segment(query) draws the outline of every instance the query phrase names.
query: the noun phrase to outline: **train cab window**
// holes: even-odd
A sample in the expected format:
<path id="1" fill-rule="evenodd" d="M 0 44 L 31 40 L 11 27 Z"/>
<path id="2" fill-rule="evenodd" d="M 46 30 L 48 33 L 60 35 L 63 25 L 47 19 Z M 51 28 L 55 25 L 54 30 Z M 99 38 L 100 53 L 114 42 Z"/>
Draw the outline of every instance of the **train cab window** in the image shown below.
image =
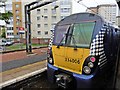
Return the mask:
<path id="1" fill-rule="evenodd" d="M 71 25 L 63 25 L 61 26 L 57 26 L 55 32 L 55 38 L 53 43 L 57 45 L 65 45 L 65 44 L 66 40 L 65 42 L 66 38 L 66 33 L 67 33 L 70 26 Z"/>
<path id="2" fill-rule="evenodd" d="M 93 30 L 94 30 L 95 22 L 86 22 L 84 23 L 74 24 L 73 33 L 73 35 L 74 39 L 71 39 L 70 46 L 72 46 L 76 45 L 78 47 L 89 48 L 92 36 Z"/>

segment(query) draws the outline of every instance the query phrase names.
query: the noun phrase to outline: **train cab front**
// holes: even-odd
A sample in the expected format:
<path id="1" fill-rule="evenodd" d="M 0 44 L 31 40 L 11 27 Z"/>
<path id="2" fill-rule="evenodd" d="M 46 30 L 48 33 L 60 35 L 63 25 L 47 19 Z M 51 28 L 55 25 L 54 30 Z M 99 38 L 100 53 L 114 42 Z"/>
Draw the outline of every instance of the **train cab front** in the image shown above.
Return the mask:
<path id="1" fill-rule="evenodd" d="M 96 78 L 95 80 L 96 76 L 95 78 L 97 71 L 97 58 L 92 56 L 89 56 L 89 57 L 85 59 L 85 61 L 82 66 L 81 68 L 81 64 L 82 62 L 81 60 L 78 64 L 78 60 L 72 59 L 70 61 L 70 58 L 67 62 L 66 59 L 65 61 L 66 57 L 62 63 L 61 62 L 57 63 L 55 61 L 54 62 L 55 58 L 54 59 L 53 61 L 50 59 L 48 61 L 49 63 L 47 65 L 48 69 L 47 74 L 48 72 L 48 78 L 49 82 L 54 83 L 63 88 L 75 88 L 73 89 L 78 88 L 76 89 L 83 88 L 92 88 L 96 87 L 94 86 L 96 82 Z M 53 62 L 55 63 L 53 65 L 52 61 Z"/>
<path id="2" fill-rule="evenodd" d="M 63 87 L 66 88 L 69 86 L 72 86 L 71 83 L 76 83 L 76 87 L 78 88 L 82 88 L 91 87 L 91 85 L 95 72 L 95 71 L 97 67 L 98 61 L 96 56 L 91 56 L 90 53 L 90 45 L 92 37 L 93 30 L 95 23 L 96 22 L 84 22 L 86 23 L 73 24 L 75 25 L 60 26 L 57 28 L 57 32 L 55 32 L 55 35 L 52 47 L 50 49 L 49 47 L 48 64 L 48 77 L 49 81 L 53 83 L 56 82 L 58 85 Z M 61 30 L 58 30 L 59 29 Z"/>
<path id="3" fill-rule="evenodd" d="M 91 43 L 95 37 L 95 36 L 99 31 L 101 27 L 101 19 L 97 16 L 96 15 L 83 13 L 84 14 L 76 14 L 72 16 L 70 16 L 59 22 L 56 26 L 54 32 L 53 44 L 52 45 L 49 49 L 48 58 L 48 65 L 47 63 L 48 71 L 48 80 L 53 83 L 57 83 L 58 85 L 63 87 L 66 88 L 70 86 L 74 86 L 78 88 L 88 88 L 92 87 L 92 85 L 95 79 L 95 76 L 98 70 L 97 65 L 98 67 L 98 56 L 89 54 L 91 51 L 90 46 L 91 48 Z M 74 85 L 71 85 L 72 84 Z"/>

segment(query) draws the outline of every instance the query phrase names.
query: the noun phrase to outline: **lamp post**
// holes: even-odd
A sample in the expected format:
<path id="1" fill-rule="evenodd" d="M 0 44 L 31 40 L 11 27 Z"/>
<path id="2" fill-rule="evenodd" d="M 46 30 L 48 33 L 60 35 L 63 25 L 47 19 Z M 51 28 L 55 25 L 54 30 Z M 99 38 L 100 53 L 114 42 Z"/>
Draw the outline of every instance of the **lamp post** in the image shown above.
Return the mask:
<path id="1" fill-rule="evenodd" d="M 25 21 L 26 35 L 26 52 L 28 53 L 32 53 L 32 49 L 31 40 L 31 16 L 30 18 L 31 14 L 31 11 L 40 7 L 44 6 L 53 2 L 57 1 L 58 0 L 54 0 L 46 1 L 42 3 L 38 4 L 41 0 L 37 0 L 39 1 L 35 1 L 29 4 L 25 5 Z M 32 5 L 33 7 L 31 7 Z M 33 6 L 33 5 L 34 5 L 35 6 Z"/>

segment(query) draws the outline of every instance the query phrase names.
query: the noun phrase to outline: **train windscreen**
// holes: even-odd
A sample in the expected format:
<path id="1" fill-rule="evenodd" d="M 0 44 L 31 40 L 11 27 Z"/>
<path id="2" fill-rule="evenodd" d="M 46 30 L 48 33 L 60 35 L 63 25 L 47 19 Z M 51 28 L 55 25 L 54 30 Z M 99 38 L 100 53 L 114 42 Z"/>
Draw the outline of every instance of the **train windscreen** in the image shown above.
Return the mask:
<path id="1" fill-rule="evenodd" d="M 73 32 L 73 36 L 72 37 L 74 38 L 71 38 L 70 46 L 72 46 L 76 45 L 77 47 L 88 48 L 89 48 L 92 36 L 93 30 L 94 30 L 95 22 L 86 22 L 82 23 L 74 24 Z"/>
<path id="2" fill-rule="evenodd" d="M 54 44 L 58 44 L 56 45 L 60 44 L 64 45 L 65 43 L 65 38 L 66 38 L 65 34 L 67 33 L 70 26 L 71 25 L 60 25 L 62 26 L 57 26 L 55 33 Z"/>

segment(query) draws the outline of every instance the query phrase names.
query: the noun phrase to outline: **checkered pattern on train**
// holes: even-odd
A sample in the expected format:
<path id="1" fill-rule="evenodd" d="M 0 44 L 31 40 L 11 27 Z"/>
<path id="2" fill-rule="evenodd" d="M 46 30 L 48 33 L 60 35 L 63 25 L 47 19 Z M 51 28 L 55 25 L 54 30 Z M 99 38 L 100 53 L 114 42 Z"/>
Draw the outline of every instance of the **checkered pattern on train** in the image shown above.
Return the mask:
<path id="1" fill-rule="evenodd" d="M 54 29 L 51 34 L 51 37 L 49 43 L 48 49 L 50 49 L 52 46 L 54 35 Z"/>
<path id="2" fill-rule="evenodd" d="M 99 59 L 99 60 L 98 64 L 101 69 L 103 68 L 103 67 L 107 62 L 107 60 L 104 49 L 104 44 L 103 40 L 104 40 L 105 33 L 108 27 L 105 23 L 99 32 L 93 40 L 91 44 L 90 53 L 90 55 L 96 56 L 100 56 Z"/>

